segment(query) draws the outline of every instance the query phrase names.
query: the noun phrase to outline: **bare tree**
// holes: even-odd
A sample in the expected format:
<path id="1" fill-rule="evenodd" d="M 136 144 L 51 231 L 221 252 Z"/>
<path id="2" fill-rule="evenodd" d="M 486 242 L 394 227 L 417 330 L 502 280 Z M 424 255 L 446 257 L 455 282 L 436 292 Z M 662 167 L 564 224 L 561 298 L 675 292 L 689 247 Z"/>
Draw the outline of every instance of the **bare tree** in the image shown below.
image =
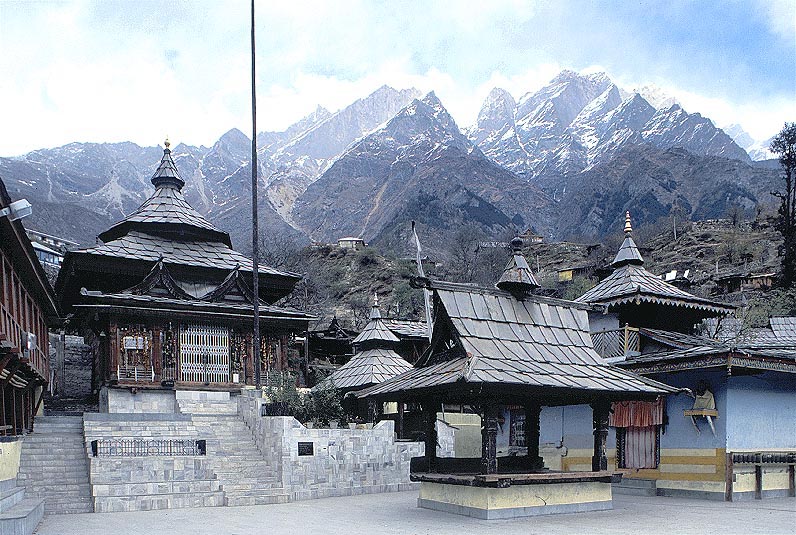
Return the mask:
<path id="1" fill-rule="evenodd" d="M 779 161 L 784 173 L 784 190 L 771 193 L 781 200 L 776 221 L 776 227 L 783 238 L 782 282 L 785 287 L 791 287 L 796 281 L 796 123 L 786 123 L 782 130 L 774 137 L 770 146 L 770 150 L 778 155 Z"/>

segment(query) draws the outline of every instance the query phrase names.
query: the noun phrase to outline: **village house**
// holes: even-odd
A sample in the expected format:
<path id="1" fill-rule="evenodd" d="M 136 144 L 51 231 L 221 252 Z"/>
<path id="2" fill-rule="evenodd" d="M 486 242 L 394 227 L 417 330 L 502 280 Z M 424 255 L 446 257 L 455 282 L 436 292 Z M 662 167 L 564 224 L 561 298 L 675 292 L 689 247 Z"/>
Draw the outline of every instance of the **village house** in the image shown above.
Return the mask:
<path id="1" fill-rule="evenodd" d="M 614 273 L 576 300 L 583 303 L 604 307 L 604 312 L 590 312 L 590 329 L 596 350 L 615 365 L 689 392 L 668 395 L 654 401 L 613 403 L 609 439 L 610 465 L 624 473 L 621 492 L 684 496 L 728 500 L 767 496 L 794 495 L 794 463 L 796 459 L 796 361 L 795 339 L 772 318 L 772 328 L 751 338 L 730 340 L 700 335 L 693 327 L 707 319 L 713 326 L 732 321 L 724 318 L 734 310 L 730 305 L 694 296 L 645 271 L 643 258 L 635 244 L 628 214 L 625 229 L 625 239 L 614 261 Z M 566 470 L 588 470 L 589 437 L 582 431 L 589 426 L 588 406 L 543 411 L 542 441 L 553 444 L 558 451 L 555 460 Z"/>
<path id="2" fill-rule="evenodd" d="M 0 496 L 0 532 L 31 532 L 44 514 L 43 500 L 30 497 L 24 499 L 25 489 L 17 486 L 17 478 L 20 467 L 20 457 L 26 435 L 33 431 L 37 416 L 43 413 L 43 397 L 50 382 L 48 327 L 58 325 L 59 317 L 54 294 L 25 230 L 2 180 L 0 180 Z"/>

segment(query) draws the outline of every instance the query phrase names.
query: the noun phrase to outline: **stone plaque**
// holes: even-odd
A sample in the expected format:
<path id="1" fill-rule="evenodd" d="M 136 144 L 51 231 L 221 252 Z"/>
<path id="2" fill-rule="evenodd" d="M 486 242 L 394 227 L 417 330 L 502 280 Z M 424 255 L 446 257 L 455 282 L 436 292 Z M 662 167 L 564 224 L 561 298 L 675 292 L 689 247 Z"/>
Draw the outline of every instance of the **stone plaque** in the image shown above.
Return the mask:
<path id="1" fill-rule="evenodd" d="M 314 442 L 298 442 L 298 456 L 310 456 L 314 455 Z"/>

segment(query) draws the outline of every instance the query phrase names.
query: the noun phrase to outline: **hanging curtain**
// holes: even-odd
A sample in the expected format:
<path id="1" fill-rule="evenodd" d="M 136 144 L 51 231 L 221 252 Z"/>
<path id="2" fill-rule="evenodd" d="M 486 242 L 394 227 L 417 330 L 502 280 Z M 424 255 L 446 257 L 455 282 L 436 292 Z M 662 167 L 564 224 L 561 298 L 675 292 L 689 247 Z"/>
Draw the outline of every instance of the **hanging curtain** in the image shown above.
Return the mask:
<path id="1" fill-rule="evenodd" d="M 658 397 L 654 402 L 634 401 L 625 401 L 612 403 L 611 413 L 609 417 L 609 425 L 615 427 L 644 427 L 662 425 L 664 417 L 664 397 Z"/>
<path id="2" fill-rule="evenodd" d="M 646 469 L 645 468 L 653 469 L 657 467 L 656 454 L 657 426 L 647 426 L 645 427 L 627 427 L 625 431 L 624 454 L 624 468 Z"/>

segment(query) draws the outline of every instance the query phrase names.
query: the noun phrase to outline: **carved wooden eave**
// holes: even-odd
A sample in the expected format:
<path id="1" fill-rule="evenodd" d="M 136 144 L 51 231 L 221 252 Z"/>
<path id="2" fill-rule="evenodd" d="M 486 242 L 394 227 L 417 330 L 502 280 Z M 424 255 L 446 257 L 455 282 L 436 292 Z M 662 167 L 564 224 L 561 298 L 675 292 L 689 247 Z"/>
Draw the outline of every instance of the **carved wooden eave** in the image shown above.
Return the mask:
<path id="1" fill-rule="evenodd" d="M 201 298 L 202 301 L 219 302 L 224 301 L 241 302 L 245 302 L 249 304 L 254 304 L 255 299 L 253 291 L 249 286 L 247 282 L 241 274 L 240 268 L 236 267 L 227 276 L 221 284 Z"/>
<path id="2" fill-rule="evenodd" d="M 620 367 L 631 370 L 639 374 L 648 375 L 652 374 L 714 368 L 726 368 L 730 374 L 734 367 L 765 371 L 772 371 L 788 373 L 796 373 L 796 360 L 785 358 L 773 358 L 769 356 L 748 353 L 744 351 L 720 351 L 688 358 L 663 360 L 658 362 L 616 363 Z"/>
<path id="3" fill-rule="evenodd" d="M 166 265 L 161 257 L 147 276 L 139 283 L 121 292 L 136 295 L 163 295 L 157 291 L 158 289 L 165 290 L 171 298 L 191 300 L 195 299 L 182 289 L 172 276 Z"/>

